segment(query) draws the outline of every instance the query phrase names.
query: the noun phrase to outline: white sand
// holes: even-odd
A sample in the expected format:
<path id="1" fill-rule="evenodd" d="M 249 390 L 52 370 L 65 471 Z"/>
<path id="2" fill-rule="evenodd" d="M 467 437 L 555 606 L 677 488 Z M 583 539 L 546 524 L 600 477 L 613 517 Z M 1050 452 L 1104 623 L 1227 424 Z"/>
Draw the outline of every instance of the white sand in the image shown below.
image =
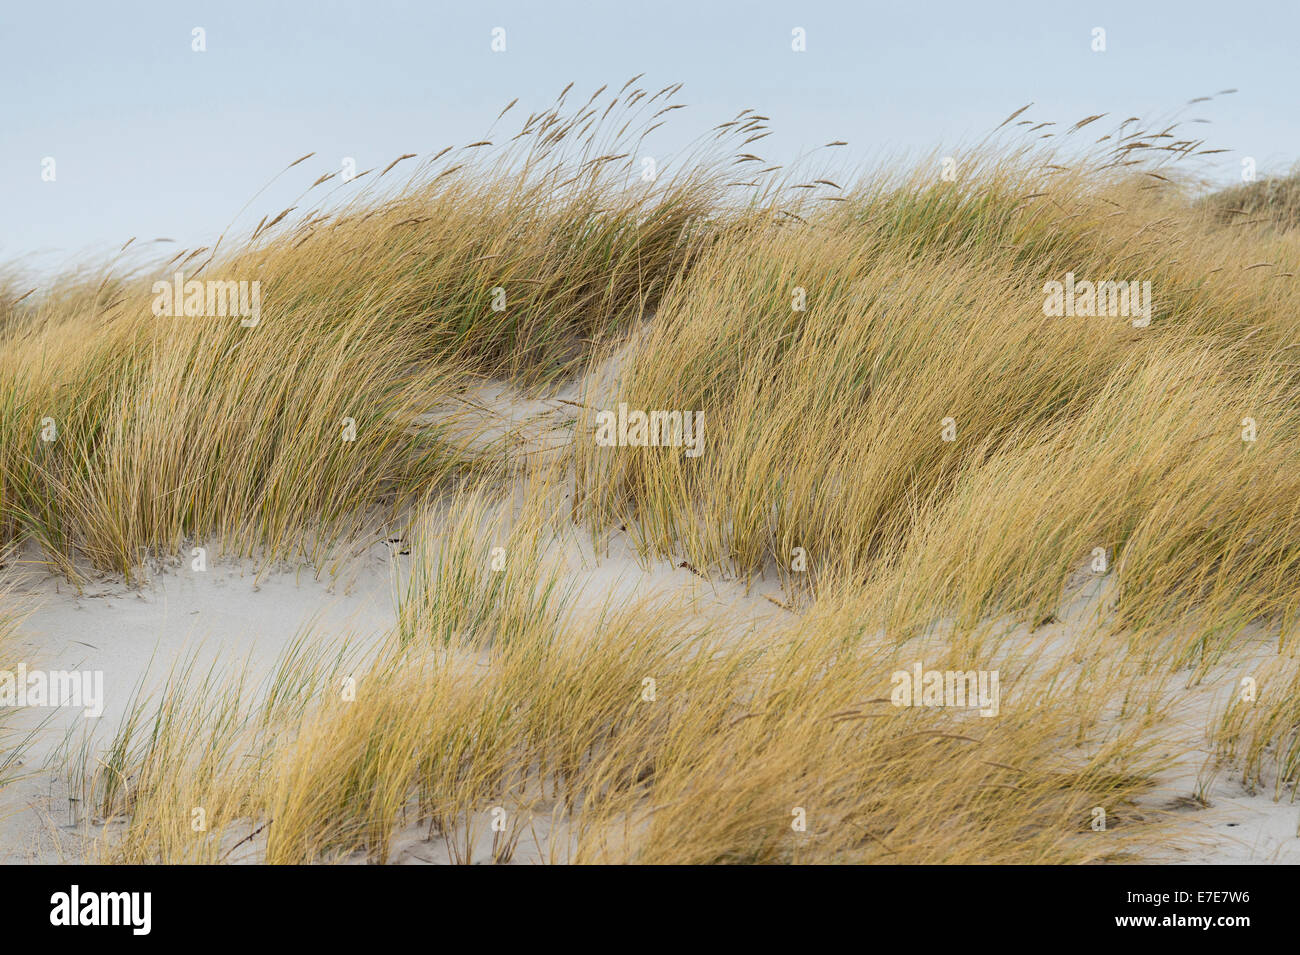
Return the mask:
<path id="1" fill-rule="evenodd" d="M 224 671 L 246 670 L 254 682 L 266 676 L 282 653 L 304 632 L 313 640 L 353 639 L 360 651 L 378 641 L 396 621 L 393 574 L 405 579 L 405 559 L 380 540 L 335 581 L 317 580 L 309 569 L 267 571 L 259 580 L 252 564 L 215 563 L 199 574 L 184 564 L 154 575 L 147 583 L 134 587 L 106 576 L 78 595 L 66 581 L 43 572 L 25 571 L 15 594 L 36 602 L 36 608 L 20 627 L 19 655 L 32 668 L 104 672 L 104 711 L 98 719 L 87 718 L 80 709 L 29 709 L 18 713 L 13 725 L 25 729 L 46 721 L 24 758 L 24 777 L 0 791 L 0 863 L 82 861 L 89 853 L 85 822 L 70 794 L 60 757 L 68 733 L 92 732 L 101 747 L 117 728 L 139 684 L 156 693 L 173 667 L 192 657 L 200 670 L 215 662 Z M 703 616 L 724 613 L 733 621 L 780 619 L 787 614 L 762 597 L 780 592 L 775 582 L 746 589 L 735 583 L 712 584 L 666 561 L 648 569 L 640 566 L 625 535 L 620 535 L 599 560 L 576 539 L 564 545 L 577 607 L 592 610 L 651 595 L 697 609 Z M 395 837 L 394 861 L 449 861 L 449 852 L 441 839 L 429 843 L 418 826 Z M 542 818 L 529 825 L 520 840 L 515 862 L 544 861 L 551 857 L 550 820 Z M 480 819 L 476 855 L 490 856 L 491 832 Z M 248 860 L 260 843 L 254 838 L 232 860 Z"/>

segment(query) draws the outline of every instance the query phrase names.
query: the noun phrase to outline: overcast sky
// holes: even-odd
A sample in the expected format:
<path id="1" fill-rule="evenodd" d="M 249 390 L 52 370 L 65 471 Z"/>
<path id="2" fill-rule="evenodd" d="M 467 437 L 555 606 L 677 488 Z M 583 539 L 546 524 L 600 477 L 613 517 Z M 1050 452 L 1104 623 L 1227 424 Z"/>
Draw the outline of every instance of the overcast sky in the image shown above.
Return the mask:
<path id="1" fill-rule="evenodd" d="M 1031 100 L 1034 118 L 1069 123 L 1092 113 L 1209 119 L 1194 132 L 1231 152 L 1214 157 L 1216 177 L 1239 178 L 1242 157 L 1253 157 L 1261 173 L 1286 171 L 1300 156 L 1300 4 L 1293 2 L 1052 2 L 941 0 L 873 2 L 655 0 L 651 2 L 272 2 L 22 2 L 3 0 L 0 21 L 0 263 L 18 260 L 39 273 L 105 254 L 130 238 L 171 237 L 184 246 L 209 242 L 273 175 L 304 152 L 318 152 L 238 220 L 248 226 L 350 156 L 361 170 L 408 152 L 424 154 L 479 138 L 505 103 L 519 96 L 521 114 L 547 106 L 570 80 L 583 98 L 605 82 L 617 87 L 638 71 L 652 90 L 682 80 L 681 109 L 658 145 L 667 152 L 748 106 L 770 117 L 775 134 L 763 143 L 765 159 L 783 161 L 834 138 L 850 142 L 846 155 L 861 163 L 975 141 Z M 1239 92 L 1187 107 L 1187 100 L 1228 88 Z M 493 28 L 505 29 L 505 51 L 493 52 Z M 794 29 L 804 30 L 806 50 L 791 49 Z M 1105 52 L 1092 50 L 1097 27 L 1105 29 Z M 201 28 L 206 50 L 194 51 L 194 28 Z"/>

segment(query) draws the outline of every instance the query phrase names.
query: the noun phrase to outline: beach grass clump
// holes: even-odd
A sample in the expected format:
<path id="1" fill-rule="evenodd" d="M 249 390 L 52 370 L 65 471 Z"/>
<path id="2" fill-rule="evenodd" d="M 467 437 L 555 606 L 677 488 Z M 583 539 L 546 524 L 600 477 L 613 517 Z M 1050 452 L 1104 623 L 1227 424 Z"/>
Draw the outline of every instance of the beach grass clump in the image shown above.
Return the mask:
<path id="1" fill-rule="evenodd" d="M 394 513 L 474 461 L 421 416 L 458 394 L 472 377 L 500 375 L 535 384 L 575 370 L 597 342 L 636 323 L 708 242 L 716 224 L 744 216 L 725 207 L 719 144 L 646 183 L 636 177 L 636 145 L 675 110 L 676 85 L 650 93 L 630 83 L 618 94 L 565 105 L 567 90 L 553 106 L 521 120 L 519 131 L 425 157 L 402 156 L 382 170 L 364 170 L 311 205 L 307 200 L 337 175 L 322 174 L 295 206 L 261 220 L 249 235 L 126 270 L 79 274 L 32 293 L 5 297 L 0 325 L 0 536 L 7 543 L 33 542 L 62 573 L 75 576 L 78 561 L 129 574 L 146 559 L 212 537 L 232 553 L 314 558 L 365 529 L 371 511 Z M 228 283 L 239 283 L 239 311 L 224 297 Z"/>

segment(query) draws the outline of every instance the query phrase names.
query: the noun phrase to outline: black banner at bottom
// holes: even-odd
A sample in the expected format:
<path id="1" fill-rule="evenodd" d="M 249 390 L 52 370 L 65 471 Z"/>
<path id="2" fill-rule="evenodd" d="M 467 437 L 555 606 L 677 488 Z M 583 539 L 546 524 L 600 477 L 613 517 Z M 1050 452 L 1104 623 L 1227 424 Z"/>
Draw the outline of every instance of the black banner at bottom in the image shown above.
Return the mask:
<path id="1" fill-rule="evenodd" d="M 594 883 L 579 869 L 490 877 L 449 868 L 416 872 L 404 867 L 319 867 L 288 870 L 269 867 L 11 867 L 7 874 L 5 939 L 11 943 L 31 935 L 68 936 L 68 941 L 85 942 L 97 935 L 130 945 L 152 941 L 273 942 L 374 943 L 377 932 L 427 932 L 432 943 L 454 924 L 464 925 L 497 943 L 516 928 L 525 939 L 550 931 L 609 933 L 597 927 L 616 921 L 633 933 L 689 932 L 695 942 L 714 934 L 732 944 L 751 936 L 769 942 L 783 927 L 806 939 L 841 936 L 846 929 L 860 939 L 884 939 L 901 927 L 918 941 L 1056 940 L 1133 939 L 1141 944 L 1182 943 L 1195 934 L 1225 945 L 1237 940 L 1294 937 L 1295 882 L 1286 868 L 1109 866 L 1021 868 L 916 867 L 738 872 L 639 871 L 633 867 L 607 873 Z"/>

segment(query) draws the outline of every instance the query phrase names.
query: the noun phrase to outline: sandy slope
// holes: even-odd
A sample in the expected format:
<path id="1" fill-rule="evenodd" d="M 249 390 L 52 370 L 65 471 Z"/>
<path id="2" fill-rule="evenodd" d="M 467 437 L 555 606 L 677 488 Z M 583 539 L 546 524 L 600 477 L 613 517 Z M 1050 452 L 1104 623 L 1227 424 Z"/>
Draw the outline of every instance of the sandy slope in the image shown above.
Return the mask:
<path id="1" fill-rule="evenodd" d="M 362 653 L 395 622 L 395 590 L 406 580 L 405 558 L 385 541 L 388 531 L 377 526 L 370 546 L 362 546 L 336 577 L 318 577 L 306 567 L 257 568 L 254 564 L 210 560 L 205 572 L 191 569 L 188 559 L 157 566 L 142 584 L 132 587 L 113 577 L 97 577 L 80 594 L 67 583 L 31 566 L 7 571 L 16 596 L 30 601 L 33 610 L 21 627 L 20 656 L 33 668 L 103 670 L 106 708 L 98 720 L 72 710 L 28 710 L 18 714 L 18 724 L 37 732 L 24 764 L 25 777 L 0 792 L 0 862 L 80 860 L 88 856 L 84 827 L 58 759 L 66 741 L 90 732 L 100 745 L 118 724 L 138 685 L 147 693 L 161 685 L 169 669 L 192 654 L 201 667 L 246 668 L 254 679 L 265 676 L 281 653 L 299 636 L 336 642 L 348 636 Z M 1161 854 L 1161 862 L 1300 862 L 1300 804 L 1245 792 L 1231 772 L 1218 772 L 1198 790 L 1210 758 L 1206 736 L 1211 717 L 1234 690 L 1244 665 L 1240 660 L 1220 668 L 1198 687 L 1177 691 L 1178 735 L 1170 744 L 1187 753 L 1152 798 L 1152 808 L 1178 812 L 1188 824 L 1189 839 Z M 732 581 L 708 582 L 669 561 L 643 567 L 626 535 L 616 535 L 607 554 L 595 555 L 581 534 L 557 543 L 580 607 L 591 609 L 653 594 L 708 616 L 776 624 L 788 615 L 766 598 L 781 596 L 775 580 L 748 589 Z M 537 448 L 561 447 L 577 387 L 543 399 L 524 399 L 507 386 L 488 383 L 464 399 L 480 420 L 464 437 L 475 444 L 506 440 Z M 514 862 L 562 861 L 567 837 L 544 817 L 523 826 Z M 452 862 L 453 854 L 446 842 L 428 840 L 422 827 L 412 826 L 396 834 L 392 860 L 403 864 Z M 1031 637 L 1066 652 L 1103 595 L 1095 591 L 1065 610 L 1059 622 Z M 485 819 L 476 819 L 473 861 L 490 858 L 492 838 Z M 256 861 L 261 841 L 255 836 L 242 845 L 231 861 Z M 1012 638 L 1032 639 L 1024 630 Z"/>
<path id="2" fill-rule="evenodd" d="M 77 856 L 76 815 L 62 772 L 43 763 L 55 759 L 69 733 L 74 744 L 87 731 L 101 740 L 118 725 L 138 685 L 147 694 L 160 688 L 171 668 L 192 656 L 203 670 L 214 664 L 231 670 L 246 665 L 253 678 L 263 678 L 284 649 L 299 635 L 311 630 L 337 640 L 351 634 L 363 642 L 377 638 L 393 623 L 387 548 L 380 544 L 344 581 L 316 580 L 310 570 L 272 571 L 258 580 L 252 565 L 212 564 L 200 574 L 186 564 L 156 574 L 145 584 L 133 588 L 109 577 L 94 582 L 79 595 L 63 580 L 29 571 L 15 589 L 36 607 L 21 629 L 20 652 L 29 665 L 51 670 L 101 670 L 104 674 L 104 713 L 96 720 L 69 708 L 23 711 L 20 724 L 40 728 L 24 765 L 32 774 L 2 792 L 5 818 L 0 819 L 0 862 L 27 858 L 54 861 L 62 852 Z"/>
<path id="3" fill-rule="evenodd" d="M 136 588 L 106 577 L 78 594 L 65 581 L 42 572 L 28 570 L 15 591 L 36 605 L 21 627 L 20 654 L 33 668 L 104 671 L 104 713 L 94 720 L 71 708 L 21 711 L 15 725 L 38 731 L 24 762 L 25 777 L 0 792 L 0 862 L 80 860 L 87 854 L 85 821 L 76 810 L 60 760 L 67 739 L 79 740 L 88 732 L 101 747 L 118 725 L 138 685 L 155 693 L 173 667 L 192 657 L 200 670 L 214 663 L 221 669 L 245 669 L 254 681 L 264 678 L 296 637 L 332 642 L 354 639 L 358 653 L 375 643 L 395 623 L 394 579 L 405 578 L 405 560 L 382 540 L 378 542 L 334 580 L 317 579 L 309 568 L 270 569 L 259 577 L 252 563 L 216 563 L 200 574 L 181 564 L 156 574 Z M 779 592 L 775 582 L 746 590 L 737 583 L 712 584 L 669 562 L 642 568 L 629 542 L 622 535 L 599 560 L 577 540 L 560 543 L 578 608 L 592 609 L 654 594 L 710 616 L 720 613 L 735 621 L 778 618 L 786 614 L 762 596 Z M 397 835 L 395 861 L 448 861 L 449 849 L 441 842 L 427 843 L 419 826 Z M 540 819 L 521 838 L 517 861 L 542 861 L 550 857 L 550 820 Z M 490 852 L 491 834 L 480 821 L 482 853 Z M 246 859 L 258 844 L 254 839 L 233 859 Z"/>

